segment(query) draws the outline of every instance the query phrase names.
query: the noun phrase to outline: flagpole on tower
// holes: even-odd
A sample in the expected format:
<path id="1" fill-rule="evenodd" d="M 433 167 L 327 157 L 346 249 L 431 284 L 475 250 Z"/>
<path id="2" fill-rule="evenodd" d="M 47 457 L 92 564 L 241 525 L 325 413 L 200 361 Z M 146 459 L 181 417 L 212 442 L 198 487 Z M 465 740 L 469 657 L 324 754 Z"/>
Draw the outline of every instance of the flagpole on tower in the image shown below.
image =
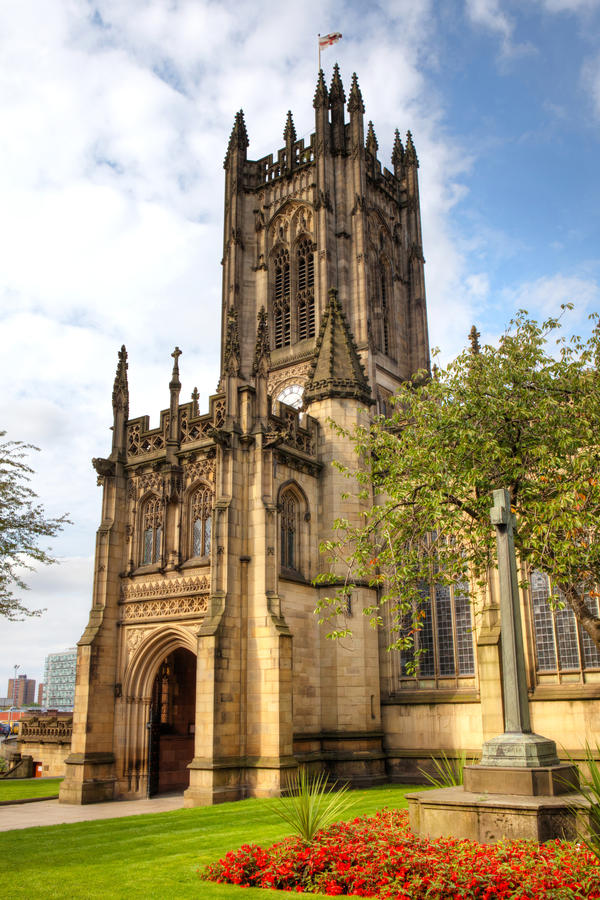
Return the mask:
<path id="1" fill-rule="evenodd" d="M 320 72 L 321 68 L 321 45 L 320 40 L 321 36 L 319 32 L 318 37 L 318 70 L 317 74 Z"/>
<path id="2" fill-rule="evenodd" d="M 333 32 L 325 35 L 318 34 L 318 71 L 321 71 L 321 50 L 331 46 L 342 38 L 342 34 L 338 32 Z"/>

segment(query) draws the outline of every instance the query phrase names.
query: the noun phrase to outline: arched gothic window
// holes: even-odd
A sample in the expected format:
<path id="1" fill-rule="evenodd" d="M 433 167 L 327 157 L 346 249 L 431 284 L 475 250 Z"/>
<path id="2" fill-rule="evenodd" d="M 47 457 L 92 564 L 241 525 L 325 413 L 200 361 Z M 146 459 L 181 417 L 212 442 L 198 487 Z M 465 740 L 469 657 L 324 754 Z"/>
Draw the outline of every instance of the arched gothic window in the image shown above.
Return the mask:
<path id="1" fill-rule="evenodd" d="M 163 527 L 163 517 L 164 513 L 162 501 L 155 495 L 150 495 L 144 503 L 142 510 L 142 542 L 141 565 L 147 565 L 159 562 L 161 555 L 161 543 Z"/>
<path id="2" fill-rule="evenodd" d="M 273 306 L 274 328 L 274 347 L 278 348 L 290 345 L 291 341 L 290 283 L 290 271 L 289 252 L 285 249 L 281 248 L 274 257 L 273 264 L 274 287 Z"/>
<path id="3" fill-rule="evenodd" d="M 298 243 L 296 251 L 297 276 L 296 292 L 298 341 L 314 337 L 315 329 L 314 284 L 314 257 L 311 239 L 305 238 Z"/>
<path id="4" fill-rule="evenodd" d="M 475 675 L 475 661 L 469 590 L 467 582 L 458 582 L 452 586 L 425 582 L 420 587 L 421 598 L 420 611 L 423 622 L 422 626 L 414 635 L 414 648 L 401 651 L 401 687 L 410 685 L 409 664 L 415 660 L 414 649 L 424 651 L 418 658 L 416 679 L 412 679 L 413 686 L 419 686 L 420 679 L 426 679 L 429 686 L 435 681 L 453 676 L 459 679 L 463 677 L 468 678 Z M 404 626 L 409 633 L 413 630 L 412 617 L 409 613 L 406 617 Z"/>
<path id="5" fill-rule="evenodd" d="M 299 503 L 297 496 L 293 491 L 287 490 L 282 494 L 280 505 L 280 561 L 282 568 L 294 570 L 298 568 L 298 537 Z"/>
<path id="6" fill-rule="evenodd" d="M 211 489 L 202 485 L 194 491 L 190 498 L 190 508 L 191 556 L 206 556 L 210 555 L 212 524 L 212 505 L 213 497 Z"/>
<path id="7" fill-rule="evenodd" d="M 532 571 L 530 578 L 531 612 L 535 650 L 536 670 L 539 676 L 546 676 L 554 672 L 560 682 L 564 677 L 567 683 L 578 674 L 582 682 L 586 671 L 600 669 L 600 654 L 588 635 L 579 625 L 572 609 L 568 606 L 560 607 L 564 600 L 559 590 L 553 588 L 546 574 L 538 571 Z M 598 615 L 598 601 L 596 597 L 586 596 L 585 601 L 588 608 L 593 615 Z M 550 602 L 553 597 L 558 603 L 552 609 Z"/>

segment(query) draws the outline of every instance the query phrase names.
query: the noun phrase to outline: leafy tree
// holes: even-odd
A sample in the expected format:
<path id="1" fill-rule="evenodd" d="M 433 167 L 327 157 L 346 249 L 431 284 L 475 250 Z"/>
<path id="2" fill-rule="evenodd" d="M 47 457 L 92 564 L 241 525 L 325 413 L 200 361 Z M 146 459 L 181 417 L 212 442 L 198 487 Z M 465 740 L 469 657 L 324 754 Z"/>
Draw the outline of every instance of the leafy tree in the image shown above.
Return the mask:
<path id="1" fill-rule="evenodd" d="M 424 373 L 403 384 L 395 397 L 392 415 L 350 432 L 338 431 L 352 440 L 360 460 L 357 473 L 340 466 L 365 498 L 374 498 L 358 525 L 342 519 L 335 522 L 335 539 L 322 544 L 338 576 L 324 575 L 319 580 L 337 581 L 336 595 L 321 602 L 323 618 L 333 617 L 358 582 L 380 588 L 378 605 L 364 611 L 382 625 L 385 603 L 397 648 L 410 648 L 423 616 L 423 587 L 434 576 L 437 584 L 462 583 L 471 578 L 483 590 L 495 559 L 495 535 L 490 523 L 491 491 L 502 487 L 509 490 L 517 524 L 515 546 L 527 573 L 534 569 L 547 573 L 562 596 L 551 601 L 569 605 L 596 646 L 600 649 L 600 621 L 585 599 L 596 596 L 600 578 L 600 542 L 596 537 L 600 516 L 600 326 L 594 314 L 595 326 L 589 340 L 562 337 L 560 320 L 553 317 L 540 324 L 520 310 L 496 346 L 479 346 L 479 335 L 473 327 L 470 348 L 429 379 Z M 349 633 L 339 628 L 332 636 Z"/>
<path id="2" fill-rule="evenodd" d="M 40 538 L 55 536 L 69 520 L 64 515 L 55 519 L 47 519 L 42 505 L 36 503 L 37 496 L 29 484 L 33 470 L 25 461 L 30 451 L 39 449 L 32 445 L 17 441 L 2 441 L 0 445 L 0 614 L 11 620 L 18 620 L 25 616 L 41 615 L 42 610 L 29 610 L 13 593 L 15 588 L 24 590 L 28 588 L 22 577 L 23 569 L 33 569 L 32 562 L 50 564 L 57 561 L 39 545 Z M 6 432 L 0 431 L 0 437 L 4 437 Z"/>

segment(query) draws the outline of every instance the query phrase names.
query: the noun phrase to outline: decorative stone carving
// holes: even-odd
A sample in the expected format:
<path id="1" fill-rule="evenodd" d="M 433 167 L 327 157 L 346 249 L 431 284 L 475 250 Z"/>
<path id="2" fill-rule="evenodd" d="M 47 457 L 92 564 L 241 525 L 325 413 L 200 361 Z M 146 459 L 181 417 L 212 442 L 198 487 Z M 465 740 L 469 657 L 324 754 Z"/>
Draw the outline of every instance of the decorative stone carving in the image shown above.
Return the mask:
<path id="1" fill-rule="evenodd" d="M 198 480 L 206 480 L 214 484 L 215 478 L 215 462 L 214 458 L 204 457 L 195 461 L 187 466 L 184 471 L 184 476 L 186 483 L 190 484 Z"/>
<path id="2" fill-rule="evenodd" d="M 129 602 L 141 599 L 172 596 L 184 596 L 196 594 L 208 594 L 210 590 L 210 575 L 205 575 L 170 579 L 164 578 L 159 580 L 145 581 L 136 581 L 131 584 L 123 584 L 121 590 L 121 597 L 123 602 Z"/>
<path id="3" fill-rule="evenodd" d="M 148 633 L 147 629 L 133 628 L 135 629 L 128 629 L 126 633 L 126 643 L 128 655 L 130 657 L 134 654 L 139 646 L 144 640 Z"/>
<path id="4" fill-rule="evenodd" d="M 122 618 L 123 622 L 146 619 L 163 618 L 171 618 L 183 615 L 204 615 L 208 607 L 208 596 L 198 596 L 167 598 L 163 600 L 150 600 L 126 604 L 122 610 Z"/>

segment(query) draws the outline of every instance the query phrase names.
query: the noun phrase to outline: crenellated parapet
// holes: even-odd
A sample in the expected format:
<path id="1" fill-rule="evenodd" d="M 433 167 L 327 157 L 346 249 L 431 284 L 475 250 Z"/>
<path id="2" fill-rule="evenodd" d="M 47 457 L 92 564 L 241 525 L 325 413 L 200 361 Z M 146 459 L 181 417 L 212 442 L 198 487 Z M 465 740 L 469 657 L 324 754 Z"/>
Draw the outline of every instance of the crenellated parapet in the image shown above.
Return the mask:
<path id="1" fill-rule="evenodd" d="M 169 408 L 160 411 L 159 425 L 151 430 L 149 426 L 150 418 L 146 415 L 131 419 L 127 423 L 127 464 L 151 458 L 158 458 L 165 453 L 166 444 L 169 431 L 171 414 Z M 197 401 L 192 401 L 179 405 L 179 440 L 181 445 L 193 445 L 204 442 L 213 442 L 212 430 L 223 426 L 225 419 L 225 396 L 217 393 L 209 398 L 209 412 L 201 415 L 197 413 L 195 406 Z"/>

